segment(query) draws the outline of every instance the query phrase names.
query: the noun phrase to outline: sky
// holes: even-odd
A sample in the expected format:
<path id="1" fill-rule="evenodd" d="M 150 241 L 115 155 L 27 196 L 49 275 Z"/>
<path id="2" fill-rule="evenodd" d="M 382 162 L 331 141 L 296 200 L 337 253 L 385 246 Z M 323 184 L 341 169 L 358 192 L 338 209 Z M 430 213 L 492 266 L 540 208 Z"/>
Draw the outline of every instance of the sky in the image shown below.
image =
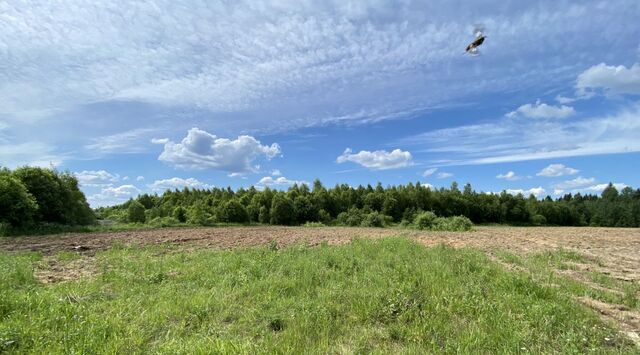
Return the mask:
<path id="1" fill-rule="evenodd" d="M 25 165 L 49 166 L 75 174 L 92 207 L 119 204 L 141 193 L 160 193 L 169 188 L 249 187 L 286 189 L 293 183 L 308 183 L 318 178 L 328 187 L 337 183 L 398 185 L 418 182 L 438 187 L 469 183 L 478 191 L 559 197 L 566 193 L 600 193 L 607 184 L 640 187 L 640 45 L 640 1 L 520 1 L 498 0 L 454 1 L 371 0 L 187 1 L 29 1 L 5 0 L 0 2 L 0 166 L 14 168 Z M 487 37 L 477 56 L 464 54 L 477 26 L 483 27 Z"/>

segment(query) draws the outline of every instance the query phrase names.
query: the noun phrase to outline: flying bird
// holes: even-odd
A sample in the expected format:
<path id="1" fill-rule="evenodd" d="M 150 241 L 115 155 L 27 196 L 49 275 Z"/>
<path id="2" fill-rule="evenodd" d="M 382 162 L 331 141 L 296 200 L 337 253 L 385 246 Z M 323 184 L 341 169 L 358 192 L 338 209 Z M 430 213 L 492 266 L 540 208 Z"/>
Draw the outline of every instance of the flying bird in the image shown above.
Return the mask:
<path id="1" fill-rule="evenodd" d="M 475 39 L 467 46 L 465 52 L 471 54 L 471 55 L 475 55 L 479 54 L 478 47 L 483 44 L 486 38 L 484 34 L 484 28 L 480 26 L 476 26 L 474 30 Z"/>

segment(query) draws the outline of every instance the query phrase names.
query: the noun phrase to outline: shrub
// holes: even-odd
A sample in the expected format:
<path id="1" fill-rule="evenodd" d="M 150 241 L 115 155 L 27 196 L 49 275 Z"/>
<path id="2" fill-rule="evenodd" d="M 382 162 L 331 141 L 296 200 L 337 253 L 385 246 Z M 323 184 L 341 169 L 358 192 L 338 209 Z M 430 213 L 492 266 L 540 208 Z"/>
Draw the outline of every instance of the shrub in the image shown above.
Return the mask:
<path id="1" fill-rule="evenodd" d="M 338 224 L 345 226 L 360 226 L 364 219 L 364 215 L 361 210 L 352 207 L 349 211 L 340 213 L 337 218 Z"/>
<path id="2" fill-rule="evenodd" d="M 307 222 L 302 226 L 307 227 L 323 227 L 326 225 L 320 222 Z"/>
<path id="3" fill-rule="evenodd" d="M 249 220 L 249 216 L 247 210 L 241 203 L 236 200 L 229 200 L 220 206 L 217 212 L 218 219 L 220 222 L 241 223 L 247 223 Z"/>
<path id="4" fill-rule="evenodd" d="M 145 223 L 145 211 L 144 207 L 140 202 L 136 201 L 131 201 L 127 210 L 127 221 L 133 223 Z"/>
<path id="5" fill-rule="evenodd" d="M 439 231 L 468 231 L 472 229 L 473 223 L 467 217 L 463 216 L 453 216 L 444 218 L 440 217 L 436 218 L 431 229 Z"/>
<path id="6" fill-rule="evenodd" d="M 181 223 L 185 223 L 187 218 L 185 208 L 181 206 L 177 206 L 179 207 L 175 207 L 172 214 L 174 218 L 178 220 Z"/>
<path id="7" fill-rule="evenodd" d="M 157 217 L 147 223 L 151 226 L 154 227 L 169 227 L 181 224 L 178 220 L 172 217 Z"/>
<path id="8" fill-rule="evenodd" d="M 272 203 L 270 219 L 270 224 L 283 225 L 291 225 L 294 221 L 294 208 L 293 203 L 290 198 L 282 194 L 278 194 L 273 197 Z"/>
<path id="9" fill-rule="evenodd" d="M 532 225 L 537 226 L 546 225 L 547 223 L 545 216 L 541 215 L 535 215 L 531 217 L 531 221 Z"/>
<path id="10" fill-rule="evenodd" d="M 202 203 L 196 203 L 190 207 L 187 211 L 186 215 L 186 219 L 187 223 L 197 225 L 207 225 L 207 219 L 210 217 Z"/>
<path id="11" fill-rule="evenodd" d="M 12 226 L 24 226 L 30 224 L 38 209 L 38 206 L 35 199 L 27 190 L 27 189 L 21 181 L 8 175 L 0 175 L 0 223 L 5 222 Z"/>
<path id="12" fill-rule="evenodd" d="M 320 209 L 318 213 L 318 221 L 323 224 L 325 225 L 329 225 L 332 223 L 332 219 L 330 214 L 325 210 L 324 209 Z"/>
<path id="13" fill-rule="evenodd" d="M 270 221 L 270 215 L 269 211 L 265 206 L 261 206 L 259 210 L 259 215 L 258 219 L 259 223 L 264 224 L 268 224 Z"/>
<path id="14" fill-rule="evenodd" d="M 365 227 L 383 227 L 392 221 L 392 217 L 382 214 L 378 212 L 372 212 L 366 215 L 365 215 L 360 225 L 360 226 Z"/>
<path id="15" fill-rule="evenodd" d="M 437 218 L 436 214 L 430 211 L 425 211 L 427 212 L 421 212 L 419 213 L 415 216 L 413 224 L 415 228 L 422 230 L 424 229 L 428 229 L 432 228 Z"/>

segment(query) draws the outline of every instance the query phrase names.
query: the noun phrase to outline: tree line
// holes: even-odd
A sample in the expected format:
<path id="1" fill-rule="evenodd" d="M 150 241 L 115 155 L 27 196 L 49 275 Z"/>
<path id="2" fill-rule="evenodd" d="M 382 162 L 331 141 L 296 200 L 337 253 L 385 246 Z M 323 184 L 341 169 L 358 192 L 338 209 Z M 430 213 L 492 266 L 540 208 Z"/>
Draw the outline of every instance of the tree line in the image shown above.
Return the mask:
<path id="1" fill-rule="evenodd" d="M 380 184 L 354 187 L 343 183 L 327 189 L 319 180 L 315 180 L 312 187 L 305 185 L 293 185 L 286 192 L 267 188 L 259 190 L 254 187 L 236 189 L 226 188 L 169 190 L 160 195 L 143 194 L 120 205 L 96 209 L 99 217 L 125 222 L 147 223 L 157 225 L 170 225 L 174 223 L 187 223 L 197 225 L 208 225 L 216 223 L 256 223 L 280 225 L 298 225 L 308 223 L 320 223 L 328 225 L 367 225 L 380 226 L 396 223 L 411 223 L 419 212 L 430 211 L 441 217 L 464 216 L 477 224 L 588 226 L 640 227 L 640 190 L 627 187 L 619 191 L 610 183 L 600 196 L 592 194 L 567 194 L 554 200 L 548 196 L 540 201 L 534 196 L 513 195 L 506 193 L 483 193 L 474 191 L 469 183 L 460 190 L 455 182 L 448 188 L 436 189 L 419 183 L 384 187 Z"/>

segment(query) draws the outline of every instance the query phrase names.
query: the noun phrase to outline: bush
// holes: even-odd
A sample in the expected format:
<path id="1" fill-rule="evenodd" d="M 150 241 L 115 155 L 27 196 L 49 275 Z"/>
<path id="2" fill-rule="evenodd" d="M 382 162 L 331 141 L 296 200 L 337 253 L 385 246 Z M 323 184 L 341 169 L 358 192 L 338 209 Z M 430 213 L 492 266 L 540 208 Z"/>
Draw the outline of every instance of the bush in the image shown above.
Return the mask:
<path id="1" fill-rule="evenodd" d="M 383 227 L 392 222 L 392 217 L 382 214 L 378 212 L 372 212 L 366 215 L 365 215 L 360 225 L 360 226 L 365 227 Z"/>
<path id="2" fill-rule="evenodd" d="M 364 219 L 364 215 L 362 211 L 356 208 L 351 208 L 349 211 L 340 213 L 337 218 L 338 225 L 349 226 L 360 226 Z"/>
<path id="3" fill-rule="evenodd" d="M 270 215 L 269 211 L 265 206 L 261 206 L 259 210 L 259 215 L 258 219 L 259 223 L 264 224 L 269 224 L 270 220 Z"/>
<path id="4" fill-rule="evenodd" d="M 38 206 L 35 199 L 27 190 L 24 184 L 19 180 L 8 175 L 0 175 L 0 223 L 4 222 L 15 227 L 22 227 L 31 223 L 38 210 Z"/>
<path id="5" fill-rule="evenodd" d="M 532 225 L 537 226 L 546 225 L 547 223 L 546 217 L 542 215 L 535 215 L 531 217 L 531 221 Z"/>
<path id="6" fill-rule="evenodd" d="M 473 225 L 470 219 L 464 216 L 453 216 L 444 218 L 440 217 L 435 220 L 433 225 L 431 228 L 432 230 L 441 231 L 468 231 L 472 229 Z"/>
<path id="7" fill-rule="evenodd" d="M 311 228 L 319 227 L 323 227 L 326 225 L 320 222 L 307 222 L 302 225 L 305 227 L 313 227 Z"/>
<path id="8" fill-rule="evenodd" d="M 436 214 L 430 211 L 426 211 L 428 212 L 421 212 L 419 213 L 415 216 L 413 224 L 415 228 L 422 230 L 424 229 L 428 229 L 432 228 L 437 218 Z"/>
<path id="9" fill-rule="evenodd" d="M 249 220 L 249 216 L 245 207 L 241 203 L 236 200 L 231 200 L 222 204 L 217 211 L 218 219 L 220 222 L 241 223 L 247 223 Z"/>
<path id="10" fill-rule="evenodd" d="M 320 209 L 318 212 L 318 221 L 323 224 L 326 225 L 330 225 L 332 222 L 332 218 L 330 214 L 325 210 L 324 209 Z"/>
<path id="11" fill-rule="evenodd" d="M 175 207 L 172 213 L 173 217 L 179 221 L 181 223 L 185 223 L 187 218 L 186 213 L 186 209 L 181 206 Z"/>
<path id="12" fill-rule="evenodd" d="M 127 221 L 131 223 L 144 223 L 146 218 L 144 206 L 138 201 L 131 201 L 127 210 Z"/>
<path id="13" fill-rule="evenodd" d="M 154 227 L 169 227 L 179 225 L 180 223 L 178 220 L 172 217 L 157 217 L 147 223 L 151 226 Z"/>
<path id="14" fill-rule="evenodd" d="M 270 221 L 271 224 L 282 225 L 291 225 L 294 221 L 294 207 L 293 203 L 290 198 L 282 194 L 278 194 L 273 197 L 272 203 Z"/>
<path id="15" fill-rule="evenodd" d="M 195 225 L 207 225 L 207 219 L 210 217 L 202 203 L 196 203 L 190 207 L 187 211 L 186 215 L 186 219 L 187 223 Z"/>

